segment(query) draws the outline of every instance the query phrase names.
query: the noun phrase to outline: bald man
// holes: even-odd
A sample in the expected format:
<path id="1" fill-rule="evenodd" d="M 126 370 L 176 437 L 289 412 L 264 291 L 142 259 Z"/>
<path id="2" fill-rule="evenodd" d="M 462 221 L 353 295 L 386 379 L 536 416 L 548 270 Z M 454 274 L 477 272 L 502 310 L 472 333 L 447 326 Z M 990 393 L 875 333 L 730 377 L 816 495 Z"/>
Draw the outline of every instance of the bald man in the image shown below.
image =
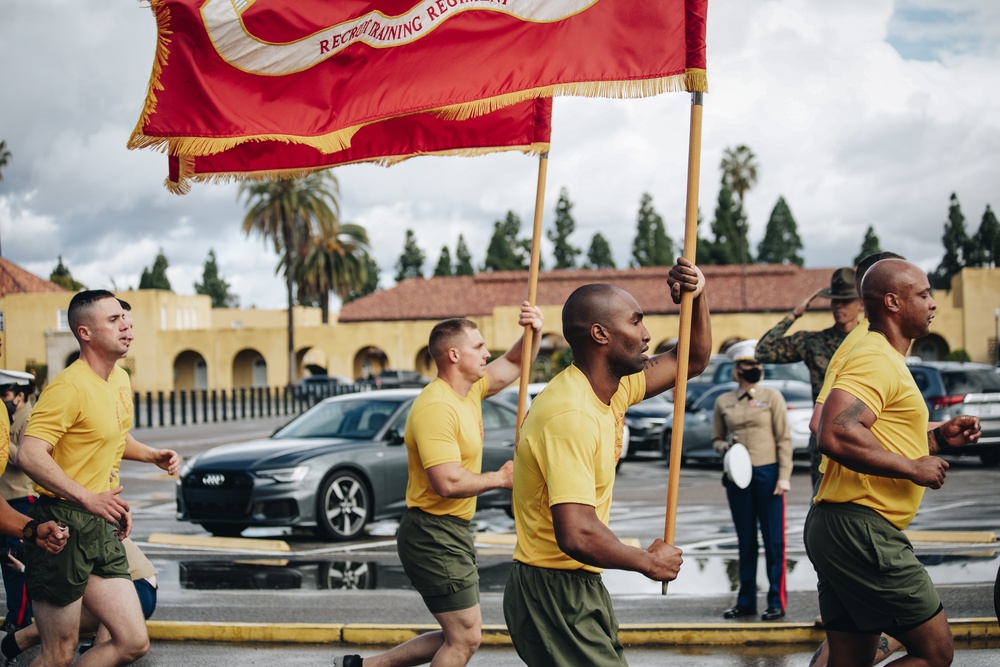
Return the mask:
<path id="1" fill-rule="evenodd" d="M 521 429 L 514 457 L 513 503 L 517 536 L 513 567 L 506 584 L 503 607 L 507 627 L 520 658 L 529 666 L 626 665 L 615 616 L 600 574 L 604 567 L 635 571 L 659 582 L 676 579 L 682 561 L 680 550 L 658 539 L 646 550 L 623 544 L 607 526 L 617 462 L 621 454 L 624 416 L 628 406 L 673 387 L 678 373 L 675 349 L 652 357 L 646 357 L 650 336 L 643 323 L 643 311 L 631 294 L 611 285 L 597 284 L 580 287 L 569 297 L 563 309 L 563 334 L 573 353 L 573 365 L 555 377 L 535 399 Z M 675 303 L 680 301 L 682 290 L 694 293 L 689 376 L 699 375 L 706 366 L 711 353 L 711 332 L 702 272 L 683 258 L 671 270 L 667 283 Z"/>
<path id="2" fill-rule="evenodd" d="M 820 608 L 829 646 L 830 667 L 870 664 L 882 631 L 900 641 L 908 653 L 894 665 L 950 666 L 953 656 L 953 640 L 940 598 L 903 532 L 916 514 L 925 489 L 942 486 L 949 464 L 934 455 L 947 446 L 959 446 L 979 440 L 979 418 L 961 415 L 928 431 L 928 409 L 904 361 L 912 340 L 927 335 L 936 307 L 926 274 L 918 267 L 901 259 L 887 259 L 875 263 L 862 280 L 862 297 L 870 324 L 868 333 L 852 348 L 824 404 L 819 425 L 819 449 L 830 459 L 804 528 L 806 551 L 817 572 Z"/>

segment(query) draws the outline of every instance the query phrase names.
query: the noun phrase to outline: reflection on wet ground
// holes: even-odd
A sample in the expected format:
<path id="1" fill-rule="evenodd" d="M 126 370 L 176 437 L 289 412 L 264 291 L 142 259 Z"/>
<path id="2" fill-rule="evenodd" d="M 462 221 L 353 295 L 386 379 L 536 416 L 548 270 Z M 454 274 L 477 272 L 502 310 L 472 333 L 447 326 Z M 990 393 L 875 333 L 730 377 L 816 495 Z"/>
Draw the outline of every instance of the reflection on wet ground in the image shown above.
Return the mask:
<path id="1" fill-rule="evenodd" d="M 161 587 L 176 581 L 179 588 L 194 590 L 371 590 L 412 589 L 398 562 L 387 560 L 341 559 L 191 559 L 155 562 L 161 573 Z M 736 591 L 738 586 L 738 563 L 735 558 L 719 555 L 701 556 L 690 552 L 686 557 L 681 577 L 671 584 L 671 595 L 717 595 Z M 993 581 L 999 564 L 994 553 L 981 555 L 934 555 L 921 557 L 936 585 Z M 611 570 L 604 573 L 605 584 L 613 595 L 660 595 L 660 585 L 636 573 Z M 502 592 L 512 561 L 501 558 L 480 560 L 480 587 L 485 592 Z M 815 591 L 816 575 L 806 559 L 788 559 L 787 564 L 787 586 L 790 591 Z M 767 583 L 762 574 L 759 583 L 763 591 Z"/>

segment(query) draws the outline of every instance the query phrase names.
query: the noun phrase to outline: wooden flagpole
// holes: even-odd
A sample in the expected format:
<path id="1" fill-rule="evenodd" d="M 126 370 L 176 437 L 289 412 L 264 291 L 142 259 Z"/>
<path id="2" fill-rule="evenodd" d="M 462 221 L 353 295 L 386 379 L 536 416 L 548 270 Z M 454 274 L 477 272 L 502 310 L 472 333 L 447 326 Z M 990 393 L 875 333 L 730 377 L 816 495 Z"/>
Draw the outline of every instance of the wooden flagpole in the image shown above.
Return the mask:
<path id="1" fill-rule="evenodd" d="M 693 296 L 690 292 L 683 292 L 680 308 L 677 354 L 677 377 L 674 392 L 674 407 L 669 464 L 664 541 L 674 545 L 679 487 L 688 370 L 689 366 L 690 336 L 692 322 Z M 683 256 L 694 264 L 696 256 L 698 221 L 698 206 L 703 99 L 702 92 L 693 92 L 691 102 L 686 209 L 684 251 Z M 666 581 L 662 585 L 662 594 L 666 595 L 668 586 Z"/>
<path id="2" fill-rule="evenodd" d="M 527 299 L 532 306 L 536 304 L 537 288 L 540 260 L 540 249 L 548 157 L 548 150 L 539 156 L 539 162 L 535 206 L 530 261 L 528 294 Z M 527 386 L 530 380 L 531 358 L 531 352 L 533 344 L 533 328 L 529 325 L 524 327 L 516 427 L 515 432 L 515 443 L 518 438 L 522 422 L 526 413 L 527 403 Z"/>

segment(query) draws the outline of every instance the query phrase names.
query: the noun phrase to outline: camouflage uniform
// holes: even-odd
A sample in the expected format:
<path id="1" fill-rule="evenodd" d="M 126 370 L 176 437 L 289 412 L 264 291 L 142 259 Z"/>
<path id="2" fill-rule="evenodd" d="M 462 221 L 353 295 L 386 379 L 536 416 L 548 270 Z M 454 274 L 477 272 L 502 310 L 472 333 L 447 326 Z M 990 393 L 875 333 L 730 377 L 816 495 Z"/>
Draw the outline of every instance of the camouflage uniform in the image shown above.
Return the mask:
<path id="1" fill-rule="evenodd" d="M 821 331 L 813 332 L 801 331 L 785 337 L 785 333 L 794 321 L 790 317 L 786 317 L 757 341 L 756 357 L 759 361 L 769 363 L 791 363 L 803 361 L 809 369 L 813 400 L 817 397 L 821 389 L 830 360 L 848 334 L 838 332 L 834 326 Z"/>
<path id="2" fill-rule="evenodd" d="M 756 348 L 756 357 L 760 362 L 775 363 L 792 363 L 803 360 L 809 370 L 814 402 L 822 388 L 827 368 L 832 357 L 847 335 L 838 331 L 833 327 L 817 332 L 801 331 L 785 337 L 785 333 L 795 320 L 787 316 L 758 340 Z M 815 434 L 811 434 L 809 442 L 810 462 L 810 469 L 814 485 L 818 482 L 821 456 L 818 450 Z"/>

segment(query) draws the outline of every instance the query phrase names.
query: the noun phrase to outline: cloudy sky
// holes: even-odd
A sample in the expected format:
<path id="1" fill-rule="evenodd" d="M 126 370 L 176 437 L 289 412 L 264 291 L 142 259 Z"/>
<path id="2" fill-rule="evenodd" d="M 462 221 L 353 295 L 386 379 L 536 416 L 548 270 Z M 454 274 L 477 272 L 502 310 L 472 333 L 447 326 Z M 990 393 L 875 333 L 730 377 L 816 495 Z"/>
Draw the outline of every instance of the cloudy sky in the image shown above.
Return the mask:
<path id="1" fill-rule="evenodd" d="M 835 267 L 849 263 L 858 251 L 866 228 L 872 224 L 883 245 L 933 269 L 942 255 L 941 237 L 951 192 L 957 193 L 971 233 L 977 229 L 986 205 L 1000 206 L 1000 4 L 994 0 L 718 0 L 710 1 L 708 32 L 709 93 L 705 98 L 701 200 L 705 234 L 714 210 L 722 151 L 746 143 L 758 157 L 760 182 L 747 196 L 751 243 L 757 246 L 777 197 L 784 196 L 798 224 L 807 267 Z M 130 0 L 0 0 L 0 135 L 13 155 L 0 184 L 0 240 L 3 256 L 46 278 L 60 254 L 76 278 L 90 287 L 133 287 L 161 247 L 170 261 L 168 275 L 176 292 L 192 293 L 209 249 L 215 249 L 222 273 L 246 306 L 282 307 L 283 291 L 272 249 L 239 231 L 244 211 L 233 186 L 195 184 L 190 194 L 176 197 L 162 188 L 167 158 L 154 151 L 127 151 L 125 145 L 141 110 L 155 47 L 155 24 L 150 9 Z M 674 240 L 682 237 L 689 99 L 685 93 L 631 101 L 557 98 L 546 193 L 546 229 L 551 225 L 559 188 L 568 187 L 578 227 L 571 241 L 585 249 L 597 230 L 610 239 L 618 266 L 627 265 L 640 195 L 649 191 Z M 452 248 L 462 232 L 478 264 L 482 262 L 494 222 L 510 209 L 522 216 L 522 235 L 530 234 L 538 160 L 518 154 L 473 158 L 422 158 L 388 169 L 364 165 L 338 168 L 344 218 L 368 228 L 384 286 L 390 286 L 407 228 L 414 228 L 431 272 L 444 243 Z M 542 252 L 551 266 L 550 246 Z"/>

